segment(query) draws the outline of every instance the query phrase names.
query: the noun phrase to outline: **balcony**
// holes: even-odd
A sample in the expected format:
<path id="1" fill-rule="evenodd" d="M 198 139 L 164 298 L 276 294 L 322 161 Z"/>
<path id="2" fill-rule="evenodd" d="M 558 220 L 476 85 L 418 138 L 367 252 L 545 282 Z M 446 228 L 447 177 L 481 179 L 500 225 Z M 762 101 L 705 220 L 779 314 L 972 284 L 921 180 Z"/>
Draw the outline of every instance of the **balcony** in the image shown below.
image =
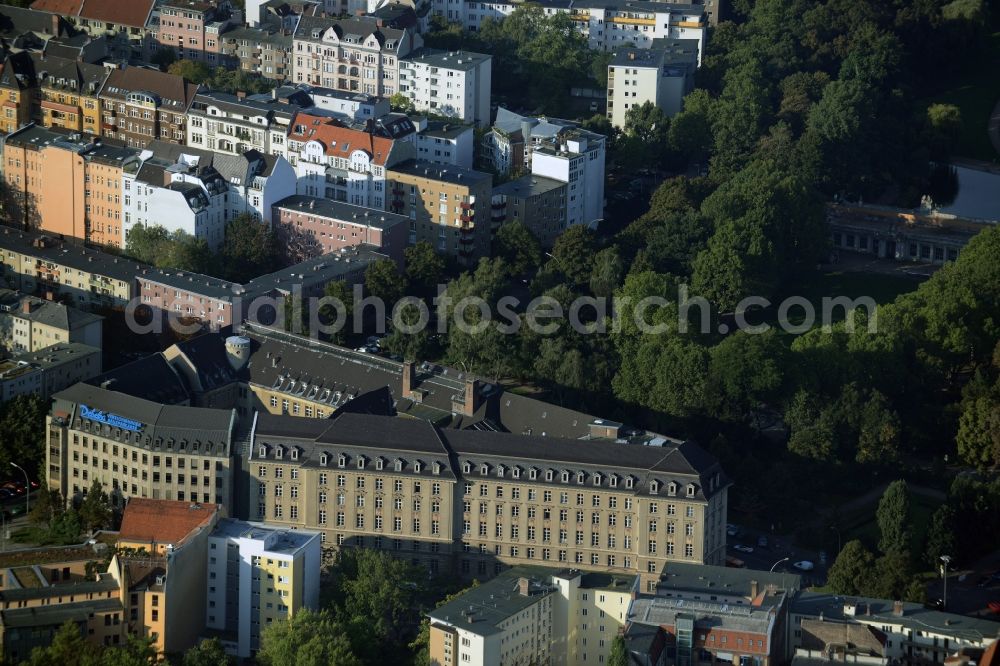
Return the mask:
<path id="1" fill-rule="evenodd" d="M 472 223 L 474 220 L 474 214 L 470 213 L 468 214 L 462 214 L 459 219 L 464 223 Z"/>
<path id="2" fill-rule="evenodd" d="M 610 20 L 615 24 L 637 25 L 656 26 L 656 18 L 643 18 L 621 17 L 614 17 Z"/>
<path id="3" fill-rule="evenodd" d="M 472 210 L 474 205 L 474 204 L 467 202 L 461 202 L 459 207 L 463 210 Z"/>

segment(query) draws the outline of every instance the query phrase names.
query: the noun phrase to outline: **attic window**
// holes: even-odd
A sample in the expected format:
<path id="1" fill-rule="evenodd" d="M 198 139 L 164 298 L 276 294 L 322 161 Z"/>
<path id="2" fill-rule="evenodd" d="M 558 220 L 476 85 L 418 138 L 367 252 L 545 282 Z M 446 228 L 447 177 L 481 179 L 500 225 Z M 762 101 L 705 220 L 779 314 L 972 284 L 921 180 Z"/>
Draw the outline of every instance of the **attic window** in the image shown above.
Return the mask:
<path id="1" fill-rule="evenodd" d="M 376 461 L 376 470 L 382 470 L 384 465 L 383 460 L 382 458 L 377 458 Z"/>
<path id="2" fill-rule="evenodd" d="M 471 464 L 467 462 L 463 464 L 463 472 L 467 474 L 472 472 L 471 471 Z"/>
<path id="3" fill-rule="evenodd" d="M 439 475 L 441 470 L 441 464 L 438 462 L 433 462 L 433 475 Z M 416 466 L 417 471 L 419 471 L 420 463 L 418 462 Z"/>
<path id="4" fill-rule="evenodd" d="M 422 469 L 422 462 L 418 460 L 414 462 L 413 468 L 415 473 L 420 473 Z M 435 468 L 435 473 L 437 473 L 436 470 Z"/>
<path id="5" fill-rule="evenodd" d="M 497 476 L 501 478 L 503 478 L 505 474 L 505 468 L 503 465 L 499 465 L 497 469 Z"/>
<path id="6" fill-rule="evenodd" d="M 695 491 L 696 489 L 694 484 L 688 484 L 687 487 L 686 491 L 687 497 L 694 497 L 695 495 Z"/>
<path id="7" fill-rule="evenodd" d="M 552 481 L 554 476 L 553 470 L 547 470 L 546 473 L 546 481 Z"/>
<path id="8" fill-rule="evenodd" d="M 290 456 L 292 460 L 298 460 L 299 456 L 299 452 L 297 447 L 293 447 L 290 452 Z"/>
<path id="9" fill-rule="evenodd" d="M 489 468 L 487 464 L 482 464 L 480 468 L 480 474 L 484 476 L 488 474 L 489 470 Z"/>
<path id="10" fill-rule="evenodd" d="M 394 468 L 396 472 L 401 472 L 403 467 L 403 463 L 402 460 L 398 459 L 394 462 Z"/>
<path id="11" fill-rule="evenodd" d="M 320 465 L 326 467 L 328 464 L 329 455 L 325 452 L 320 455 Z"/>
<path id="12" fill-rule="evenodd" d="M 364 469 L 365 465 L 365 460 L 364 456 L 360 456 L 357 461 L 357 468 L 360 469 Z"/>
<path id="13" fill-rule="evenodd" d="M 611 488 L 617 487 L 618 476 L 614 475 L 609 476 L 609 484 Z"/>
<path id="14" fill-rule="evenodd" d="M 532 469 L 529 469 L 528 474 L 530 480 L 536 480 L 538 471 L 534 468 L 530 468 Z"/>
<path id="15" fill-rule="evenodd" d="M 599 474 L 595 474 L 593 478 L 593 485 L 596 486 L 600 486 L 601 484 L 601 475 Z"/>
<path id="16" fill-rule="evenodd" d="M 561 480 L 564 484 L 569 482 L 569 477 L 570 475 L 568 471 L 563 471 L 561 474 Z"/>
<path id="17" fill-rule="evenodd" d="M 338 466 L 342 468 L 346 466 L 347 462 L 346 456 L 342 454 L 338 457 Z"/>
<path id="18" fill-rule="evenodd" d="M 628 489 L 632 489 L 634 485 L 634 479 L 630 476 L 625 478 L 625 487 Z"/>
<path id="19" fill-rule="evenodd" d="M 650 483 L 650 492 L 653 494 L 657 494 L 659 490 L 659 482 L 653 479 Z"/>
<path id="20" fill-rule="evenodd" d="M 280 459 L 282 459 L 284 451 L 283 452 L 283 447 L 280 446 L 276 448 L 275 453 L 275 458 Z"/>
<path id="21" fill-rule="evenodd" d="M 672 496 L 676 495 L 676 492 L 677 488 L 676 483 L 672 482 L 670 482 L 667 487 L 668 495 Z"/>
<path id="22" fill-rule="evenodd" d="M 521 471 L 520 468 L 515 466 L 512 470 L 512 475 L 514 479 L 519 479 Z"/>
<path id="23" fill-rule="evenodd" d="M 259 457 L 264 458 L 266 458 L 267 454 L 267 450 L 266 446 L 262 445 L 259 448 Z"/>
<path id="24" fill-rule="evenodd" d="M 577 475 L 576 479 L 578 484 L 583 484 L 585 480 L 585 474 L 582 472 L 578 472 Z"/>

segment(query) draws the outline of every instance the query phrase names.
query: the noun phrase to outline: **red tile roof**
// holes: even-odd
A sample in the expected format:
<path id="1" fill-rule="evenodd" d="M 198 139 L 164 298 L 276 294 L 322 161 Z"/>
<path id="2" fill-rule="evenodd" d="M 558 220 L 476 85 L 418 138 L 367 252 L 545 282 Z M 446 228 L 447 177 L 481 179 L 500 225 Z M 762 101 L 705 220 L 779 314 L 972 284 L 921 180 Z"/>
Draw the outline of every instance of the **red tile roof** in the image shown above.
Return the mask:
<path id="1" fill-rule="evenodd" d="M 385 166 L 394 142 L 387 138 L 372 135 L 366 132 L 345 127 L 327 117 L 316 116 L 300 113 L 296 117 L 289 135 L 290 140 L 304 142 L 316 140 L 322 143 L 327 156 L 348 158 L 354 150 L 361 149 L 370 155 L 373 164 Z M 303 126 L 304 132 L 296 131 L 299 126 Z"/>
<path id="2" fill-rule="evenodd" d="M 199 504 L 181 501 L 161 500 L 142 498 L 131 498 L 125 507 L 119 536 L 120 540 L 177 544 L 197 528 L 208 523 L 211 518 L 218 512 L 219 508 L 217 504 Z"/>
<path id="3" fill-rule="evenodd" d="M 29 6 L 33 10 L 49 12 L 65 16 L 78 16 L 84 1 L 85 0 L 37 0 Z"/>
<path id="4" fill-rule="evenodd" d="M 78 14 L 83 18 L 94 19 L 132 27 L 144 27 L 154 6 L 155 0 L 83 0 L 83 5 Z"/>

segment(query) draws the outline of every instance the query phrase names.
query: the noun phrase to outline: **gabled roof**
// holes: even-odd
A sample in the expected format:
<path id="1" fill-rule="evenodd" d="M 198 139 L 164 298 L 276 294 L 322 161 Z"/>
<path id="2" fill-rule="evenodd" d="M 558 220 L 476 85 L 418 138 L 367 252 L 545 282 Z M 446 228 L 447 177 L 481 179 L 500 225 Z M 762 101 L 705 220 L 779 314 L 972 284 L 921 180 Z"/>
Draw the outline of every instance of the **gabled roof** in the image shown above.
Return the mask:
<path id="1" fill-rule="evenodd" d="M 322 143 L 326 156 L 349 158 L 352 152 L 359 149 L 365 151 L 370 157 L 373 163 L 385 167 L 394 142 L 390 139 L 374 135 L 367 132 L 342 126 L 333 122 L 327 117 L 315 116 L 300 112 L 296 117 L 288 139 L 301 142 L 316 141 Z"/>
<path id="2" fill-rule="evenodd" d="M 83 4 L 84 0 L 37 0 L 30 5 L 31 10 L 49 12 L 65 16 L 78 16 Z"/>
<path id="3" fill-rule="evenodd" d="M 81 18 L 103 21 L 125 26 L 143 28 L 145 27 L 155 4 L 155 0 L 128 0 L 124 2 L 120 0 L 83 0 L 82 6 L 79 12 Z"/>
<path id="4" fill-rule="evenodd" d="M 220 509 L 217 504 L 200 504 L 181 501 L 163 500 L 133 497 L 127 503 L 123 513 L 119 541 L 153 542 L 163 544 L 180 544 L 194 531 L 210 522 Z"/>
<path id="5" fill-rule="evenodd" d="M 176 111 L 187 111 L 198 91 L 198 85 L 187 81 L 183 77 L 150 69 L 135 67 L 114 70 L 109 76 L 101 93 L 102 97 L 124 98 L 129 92 L 146 92 L 155 94 L 165 103 L 172 103 Z"/>

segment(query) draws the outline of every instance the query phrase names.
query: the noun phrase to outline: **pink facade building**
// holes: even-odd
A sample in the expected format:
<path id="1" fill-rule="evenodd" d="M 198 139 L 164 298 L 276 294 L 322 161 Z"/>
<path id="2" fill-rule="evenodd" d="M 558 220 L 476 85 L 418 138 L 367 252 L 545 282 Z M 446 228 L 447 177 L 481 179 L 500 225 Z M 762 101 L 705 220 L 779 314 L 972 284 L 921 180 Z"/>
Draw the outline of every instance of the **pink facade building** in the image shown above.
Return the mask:
<path id="1" fill-rule="evenodd" d="M 405 216 L 385 211 L 353 205 L 329 199 L 295 195 L 277 202 L 272 208 L 272 225 L 290 255 L 299 260 L 339 251 L 363 244 L 403 265 L 403 252 L 408 240 L 409 219 Z"/>
<path id="2" fill-rule="evenodd" d="M 231 10 L 227 1 L 215 3 L 202 0 L 170 0 L 161 6 L 157 39 L 162 47 L 174 49 L 178 59 L 187 59 L 205 62 L 211 66 L 227 66 L 228 57 L 223 55 L 221 34 L 230 27 Z"/>

